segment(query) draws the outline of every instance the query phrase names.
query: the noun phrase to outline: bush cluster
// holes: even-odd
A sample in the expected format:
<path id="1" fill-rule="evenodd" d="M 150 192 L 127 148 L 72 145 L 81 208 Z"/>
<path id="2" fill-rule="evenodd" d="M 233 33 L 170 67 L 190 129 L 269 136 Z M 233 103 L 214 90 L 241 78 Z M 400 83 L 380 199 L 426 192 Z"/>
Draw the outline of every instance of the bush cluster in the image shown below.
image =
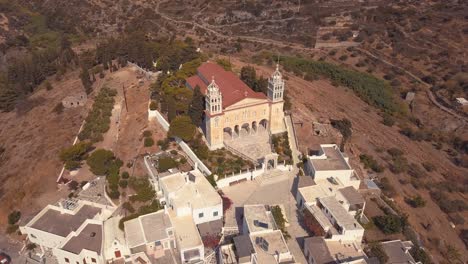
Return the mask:
<path id="1" fill-rule="evenodd" d="M 97 96 L 93 105 L 92 109 L 89 113 L 85 121 L 83 129 L 78 136 L 81 141 L 85 140 L 89 140 L 92 142 L 100 142 L 103 138 L 103 134 L 109 130 L 110 126 L 110 119 L 112 114 L 112 110 L 114 106 L 114 97 L 117 93 L 115 90 L 103 87 Z"/>
<path id="2" fill-rule="evenodd" d="M 281 57 L 281 62 L 285 69 L 290 72 L 307 73 L 305 74 L 313 73 L 327 78 L 340 85 L 348 87 L 356 93 L 356 95 L 369 104 L 377 107 L 385 112 L 392 113 L 404 112 L 404 108 L 396 103 L 391 87 L 388 83 L 369 74 L 347 69 L 343 67 L 322 61 L 314 61 L 306 59 L 294 57 Z"/>

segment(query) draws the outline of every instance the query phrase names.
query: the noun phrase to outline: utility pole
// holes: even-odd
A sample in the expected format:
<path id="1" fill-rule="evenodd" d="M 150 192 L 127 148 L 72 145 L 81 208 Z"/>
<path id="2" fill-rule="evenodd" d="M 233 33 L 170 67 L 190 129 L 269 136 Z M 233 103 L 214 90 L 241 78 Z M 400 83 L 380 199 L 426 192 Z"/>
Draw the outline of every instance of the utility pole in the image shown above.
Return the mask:
<path id="1" fill-rule="evenodd" d="M 125 104 L 126 110 L 128 114 L 128 106 L 127 102 L 126 93 L 125 85 L 123 83 L 122 87 L 123 89 L 123 93 Z"/>

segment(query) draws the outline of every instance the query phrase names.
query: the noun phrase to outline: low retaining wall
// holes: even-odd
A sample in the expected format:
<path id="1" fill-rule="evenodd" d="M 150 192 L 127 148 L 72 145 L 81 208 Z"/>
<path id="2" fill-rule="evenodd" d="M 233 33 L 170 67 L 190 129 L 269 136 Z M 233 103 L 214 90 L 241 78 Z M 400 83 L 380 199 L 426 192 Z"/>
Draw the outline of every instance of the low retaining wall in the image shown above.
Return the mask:
<path id="1" fill-rule="evenodd" d="M 177 143 L 187 155 L 191 161 L 195 164 L 200 171 L 206 175 L 210 175 L 212 174 L 210 170 L 208 168 L 195 154 L 190 148 L 183 140 L 179 138 L 175 138 L 175 139 Z M 148 119 L 155 118 L 167 133 L 169 130 L 170 125 L 160 112 L 156 110 L 153 111 L 148 109 Z"/>
<path id="2" fill-rule="evenodd" d="M 155 110 L 150 110 L 148 107 L 148 119 L 150 120 L 155 117 L 158 122 L 163 128 L 167 133 L 169 131 L 169 127 L 170 125 L 165 119 L 159 111 Z"/>
<path id="3" fill-rule="evenodd" d="M 248 181 L 252 180 L 261 175 L 265 172 L 265 170 L 263 166 L 261 168 L 254 170 L 241 173 L 232 175 L 233 176 L 228 176 L 224 178 L 220 179 L 216 181 L 217 185 L 218 188 L 222 188 L 230 186 L 231 184 L 235 182 Z"/>

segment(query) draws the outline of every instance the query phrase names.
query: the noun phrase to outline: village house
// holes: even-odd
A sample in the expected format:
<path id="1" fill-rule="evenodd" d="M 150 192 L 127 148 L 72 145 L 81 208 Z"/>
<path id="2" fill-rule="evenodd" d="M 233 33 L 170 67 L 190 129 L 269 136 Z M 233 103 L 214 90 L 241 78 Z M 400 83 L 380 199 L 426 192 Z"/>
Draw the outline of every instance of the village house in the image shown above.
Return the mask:
<path id="1" fill-rule="evenodd" d="M 327 180 L 337 185 L 341 184 L 343 186 L 352 186 L 356 189 L 359 189 L 360 181 L 355 172 L 351 167 L 349 163 L 349 158 L 342 153 L 336 144 L 321 144 L 318 153 L 315 155 L 308 155 L 306 164 L 305 165 L 305 170 L 308 175 L 312 176 L 315 181 L 317 182 L 321 180 Z"/>
<path id="2" fill-rule="evenodd" d="M 152 259 L 158 260 L 159 259 L 167 254 L 170 255 L 170 248 L 175 249 L 176 247 L 175 241 L 174 228 L 169 218 L 163 209 L 160 211 L 140 216 L 139 217 L 125 222 L 124 225 L 126 241 L 131 254 L 144 253 Z"/>
<path id="3" fill-rule="evenodd" d="M 177 172 L 159 177 L 158 184 L 160 199 L 161 203 L 165 206 L 165 212 L 169 218 L 175 233 L 175 247 L 179 251 L 182 262 L 203 260 L 205 252 L 202 237 L 209 235 L 219 236 L 222 231 L 223 207 L 221 197 L 205 177 L 197 168 L 189 172 Z"/>
<path id="4" fill-rule="evenodd" d="M 43 253 L 47 250 L 51 250 L 59 264 L 80 263 L 105 263 L 109 259 L 120 259 L 124 257 L 125 249 L 121 246 L 123 239 L 116 233 L 114 229 L 105 228 L 107 221 L 115 223 L 113 218 L 110 218 L 116 207 L 108 206 L 83 200 L 71 199 L 58 201 L 58 205 L 48 205 L 24 226 L 20 226 L 20 231 L 27 236 L 29 241 L 38 245 Z M 118 244 L 112 245 L 112 249 L 116 246 L 121 252 L 117 257 L 114 252 L 106 254 L 109 250 L 110 243 L 106 243 L 105 241 L 111 240 L 116 242 L 117 238 Z"/>
<path id="5" fill-rule="evenodd" d="M 244 205 L 244 216 L 242 234 L 233 239 L 234 243 L 222 246 L 219 255 L 219 263 L 224 264 L 250 263 L 254 264 L 269 263 L 295 263 L 294 258 L 289 249 L 281 230 L 277 229 L 276 223 L 272 214 L 263 204 L 256 204 L 254 205 Z"/>

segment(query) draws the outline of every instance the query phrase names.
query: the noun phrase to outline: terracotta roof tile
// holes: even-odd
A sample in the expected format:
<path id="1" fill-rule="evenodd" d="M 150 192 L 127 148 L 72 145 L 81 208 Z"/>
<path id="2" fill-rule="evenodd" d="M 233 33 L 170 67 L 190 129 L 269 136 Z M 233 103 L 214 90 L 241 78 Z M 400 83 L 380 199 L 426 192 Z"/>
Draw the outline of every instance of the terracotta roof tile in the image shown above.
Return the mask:
<path id="1" fill-rule="evenodd" d="M 223 96 L 223 109 L 232 105 L 246 98 L 267 99 L 266 95 L 260 92 L 255 92 L 243 82 L 233 73 L 229 71 L 225 71 L 222 67 L 214 63 L 206 62 L 201 65 L 197 70 L 197 75 L 191 77 L 185 80 L 191 89 L 198 85 L 204 95 L 206 94 L 207 88 L 213 77 Z"/>

